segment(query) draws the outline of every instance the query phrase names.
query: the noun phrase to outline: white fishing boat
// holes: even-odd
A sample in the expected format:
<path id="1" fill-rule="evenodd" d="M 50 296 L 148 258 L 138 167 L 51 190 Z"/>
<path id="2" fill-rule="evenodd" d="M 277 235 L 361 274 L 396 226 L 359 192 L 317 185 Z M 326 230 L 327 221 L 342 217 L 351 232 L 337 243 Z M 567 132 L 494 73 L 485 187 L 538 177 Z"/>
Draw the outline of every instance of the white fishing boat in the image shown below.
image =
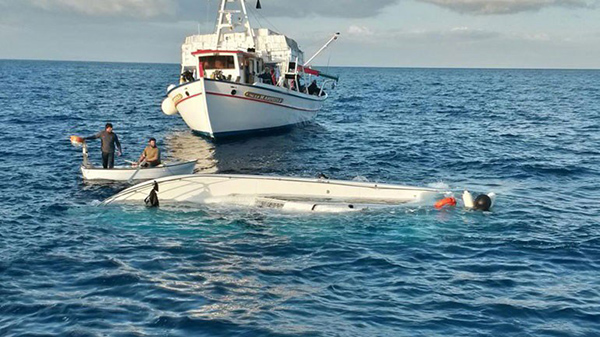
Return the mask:
<path id="1" fill-rule="evenodd" d="M 311 121 L 322 107 L 328 96 L 324 89 L 338 80 L 335 76 L 328 75 L 310 67 L 310 62 L 332 42 L 338 38 L 338 32 L 314 55 L 305 63 L 303 53 L 293 39 L 265 28 L 254 29 L 250 26 L 245 0 L 221 0 L 214 34 L 188 36 L 182 46 L 181 76 L 179 85 L 170 85 L 162 105 L 163 112 L 168 115 L 179 113 L 187 125 L 196 133 L 213 138 L 276 130 Z M 315 78 L 323 79 L 310 85 Z"/>
<path id="2" fill-rule="evenodd" d="M 222 204 L 274 208 L 290 211 L 313 212 L 341 212 L 362 210 L 366 208 L 425 202 L 432 205 L 434 200 L 442 195 L 442 191 L 436 189 L 386 184 L 336 180 L 244 175 L 196 174 L 169 177 L 141 183 L 125 190 L 105 200 L 104 205 L 128 203 L 144 205 L 152 202 L 152 197 L 161 203 Z"/>
<path id="3" fill-rule="evenodd" d="M 154 167 L 132 166 L 116 166 L 111 169 L 105 169 L 101 167 L 97 167 L 89 163 L 87 146 L 83 138 L 76 136 L 71 136 L 71 144 L 82 147 L 83 160 L 80 168 L 84 180 L 95 181 L 138 181 L 154 179 L 178 175 L 193 174 L 196 164 L 196 160 L 186 161 L 182 162 L 164 163 Z"/>

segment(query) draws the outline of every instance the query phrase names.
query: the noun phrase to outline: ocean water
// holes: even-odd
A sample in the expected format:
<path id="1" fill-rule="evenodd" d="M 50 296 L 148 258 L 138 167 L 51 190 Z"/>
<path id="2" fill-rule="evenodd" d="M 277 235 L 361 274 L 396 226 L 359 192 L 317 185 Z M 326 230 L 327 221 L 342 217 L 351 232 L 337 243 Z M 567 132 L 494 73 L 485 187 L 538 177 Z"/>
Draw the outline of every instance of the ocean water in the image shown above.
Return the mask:
<path id="1" fill-rule="evenodd" d="M 314 123 L 283 134 L 213 143 L 192 135 L 179 117 L 162 115 L 159 108 L 167 85 L 176 80 L 178 65 L 0 61 L 0 168 L 3 173 L 0 197 L 0 336 L 456 336 L 600 336 L 600 71 L 331 68 L 342 80 Z M 168 158 L 197 159 L 200 172 L 267 174 L 313 177 L 320 171 L 334 178 L 435 186 L 498 194 L 493 212 L 468 212 L 461 209 L 401 208 L 339 215 L 289 214 L 266 210 L 200 206 L 193 208 L 98 207 L 98 202 L 126 187 L 83 183 L 78 168 L 82 155 L 67 139 L 72 134 L 91 135 L 111 121 L 123 144 L 125 158 L 136 159 L 149 136 L 157 137 Z M 93 144 L 91 157 L 98 162 L 98 144 Z"/>

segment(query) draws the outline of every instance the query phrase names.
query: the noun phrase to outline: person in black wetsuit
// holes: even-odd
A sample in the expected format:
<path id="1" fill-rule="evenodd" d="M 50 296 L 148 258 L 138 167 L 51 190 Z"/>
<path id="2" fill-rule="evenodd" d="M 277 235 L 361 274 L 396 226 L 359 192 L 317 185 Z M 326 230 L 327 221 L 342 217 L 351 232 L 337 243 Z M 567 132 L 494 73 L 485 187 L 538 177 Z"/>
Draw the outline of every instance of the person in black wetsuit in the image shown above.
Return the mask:
<path id="1" fill-rule="evenodd" d="M 115 149 L 117 149 L 117 155 L 120 156 L 122 155 L 122 151 L 120 142 L 117 135 L 113 131 L 113 126 L 111 123 L 107 123 L 104 130 L 95 135 L 85 138 L 86 140 L 101 139 L 101 146 L 102 156 L 103 168 L 108 169 L 114 168 L 114 159 Z"/>

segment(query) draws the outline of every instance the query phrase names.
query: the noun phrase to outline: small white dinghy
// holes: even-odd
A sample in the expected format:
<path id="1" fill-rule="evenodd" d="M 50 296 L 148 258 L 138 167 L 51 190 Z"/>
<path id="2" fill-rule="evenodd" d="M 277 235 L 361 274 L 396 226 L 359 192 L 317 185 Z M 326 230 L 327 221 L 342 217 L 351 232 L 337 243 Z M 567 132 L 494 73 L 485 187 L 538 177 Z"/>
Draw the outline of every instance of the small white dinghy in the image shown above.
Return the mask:
<path id="1" fill-rule="evenodd" d="M 155 167 L 140 168 L 128 166 L 116 166 L 112 169 L 106 169 L 90 166 L 81 165 L 81 170 L 84 180 L 100 180 L 119 181 L 148 180 L 177 175 L 188 174 L 193 173 L 197 161 L 188 161 L 186 162 L 162 164 Z"/>
<path id="2" fill-rule="evenodd" d="M 104 181 L 138 181 L 154 179 L 177 175 L 192 174 L 196 164 L 196 160 L 183 162 L 167 163 L 152 167 L 115 166 L 113 169 L 105 169 L 100 167 L 96 167 L 89 163 L 88 157 L 87 146 L 83 138 L 74 136 L 71 139 L 72 144 L 78 146 L 82 146 L 83 158 L 83 162 L 80 168 L 83 176 L 84 180 L 95 181 L 101 180 Z"/>
<path id="3" fill-rule="evenodd" d="M 368 208 L 418 202 L 432 202 L 444 192 L 436 189 L 385 184 L 335 180 L 245 175 L 195 174 L 169 177 L 145 182 L 129 188 L 105 200 L 102 205 L 129 203 L 154 206 L 159 203 L 226 204 L 280 209 L 288 211 L 311 212 L 343 212 L 361 210 Z"/>

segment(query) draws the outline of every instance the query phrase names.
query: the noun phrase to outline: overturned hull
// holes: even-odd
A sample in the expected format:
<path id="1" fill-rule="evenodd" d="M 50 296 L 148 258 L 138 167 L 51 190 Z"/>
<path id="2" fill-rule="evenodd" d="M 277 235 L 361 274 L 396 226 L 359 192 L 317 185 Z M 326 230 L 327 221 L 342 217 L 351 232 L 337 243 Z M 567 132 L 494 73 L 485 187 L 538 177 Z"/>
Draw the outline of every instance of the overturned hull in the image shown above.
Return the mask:
<path id="1" fill-rule="evenodd" d="M 155 181 L 158 186 L 158 198 L 161 203 L 186 203 L 209 204 L 219 203 L 274 208 L 292 211 L 321 211 L 328 212 L 353 211 L 368 208 L 368 205 L 392 205 L 433 200 L 442 193 L 435 189 L 396 185 L 334 180 L 242 175 L 199 174 L 170 177 L 142 183 L 127 189 L 105 200 L 104 205 L 124 203 L 144 204 L 144 200 L 155 186 Z"/>

